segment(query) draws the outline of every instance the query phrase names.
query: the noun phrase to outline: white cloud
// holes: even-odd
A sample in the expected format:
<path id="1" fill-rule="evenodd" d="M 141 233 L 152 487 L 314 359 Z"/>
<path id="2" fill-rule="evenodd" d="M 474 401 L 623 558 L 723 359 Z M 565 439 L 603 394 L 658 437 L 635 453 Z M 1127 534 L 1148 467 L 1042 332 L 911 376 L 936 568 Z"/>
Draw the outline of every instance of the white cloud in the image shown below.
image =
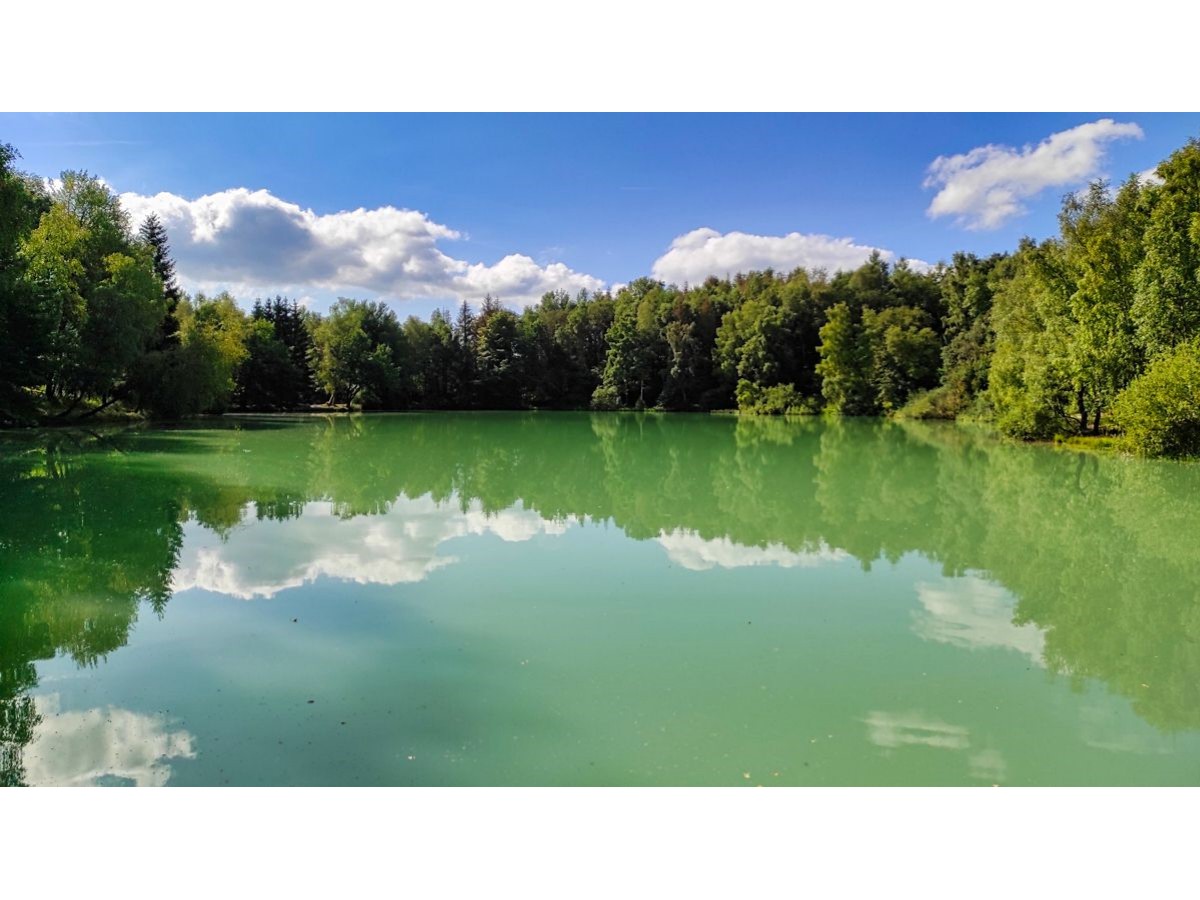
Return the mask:
<path id="1" fill-rule="evenodd" d="M 59 695 L 51 694 L 36 698 L 38 712 L 43 718 L 24 754 L 26 781 L 33 786 L 82 786 L 116 782 L 141 786 L 163 786 L 169 779 L 172 771 L 166 760 L 195 758 L 194 737 L 185 730 L 170 730 L 165 718 L 115 707 L 109 707 L 61 712 Z"/>
<path id="2" fill-rule="evenodd" d="M 392 585 L 419 582 L 437 569 L 456 563 L 456 557 L 439 555 L 439 547 L 445 541 L 462 536 L 492 534 L 507 542 L 523 542 L 541 534 L 555 535 L 565 533 L 569 522 L 545 519 L 520 505 L 488 515 L 475 500 L 464 513 L 456 503 L 436 503 L 429 495 L 412 499 L 400 496 L 385 515 L 338 518 L 331 502 L 308 502 L 299 517 L 282 521 L 258 520 L 251 511 L 235 540 L 227 542 L 197 525 L 189 527 L 172 582 L 174 592 L 197 588 L 241 599 L 266 598 L 324 577 L 361 584 Z"/>
<path id="3" fill-rule="evenodd" d="M 1136 174 L 1136 178 L 1141 185 L 1158 185 L 1163 183 L 1164 179 L 1158 174 L 1156 165 Z"/>
<path id="4" fill-rule="evenodd" d="M 735 543 L 727 538 L 705 539 L 693 531 L 679 529 L 668 532 L 663 530 L 656 540 L 666 551 L 671 562 L 693 571 L 703 571 L 715 568 L 736 568 L 758 566 L 800 567 L 805 568 L 834 563 L 850 558 L 848 553 L 822 544 L 814 550 L 795 552 L 776 542 L 761 548 Z"/>
<path id="5" fill-rule="evenodd" d="M 1002 753 L 994 748 L 988 748 L 968 756 L 968 772 L 971 777 L 995 784 L 1005 781 L 1007 776 L 1007 763 Z"/>
<path id="6" fill-rule="evenodd" d="M 968 728 L 943 721 L 919 711 L 892 712 L 886 711 L 871 711 L 865 719 L 868 740 L 880 747 L 891 749 L 908 746 L 921 746 L 951 750 L 966 750 L 970 745 Z"/>
<path id="7" fill-rule="evenodd" d="M 1036 146 L 1026 145 L 1021 148 L 990 144 L 974 148 L 966 153 L 939 157 L 930 164 L 924 187 L 939 188 L 927 211 L 930 218 L 953 216 L 958 224 L 970 229 L 993 229 L 1026 211 L 1023 202 L 1048 188 L 1075 185 L 1099 175 L 1107 143 L 1124 138 L 1142 138 L 1143 131 L 1136 123 L 1119 123 L 1107 118 L 1053 134 Z"/>
<path id="8" fill-rule="evenodd" d="M 914 631 L 924 639 L 969 649 L 982 648 L 1005 648 L 1020 652 L 1039 665 L 1043 665 L 1044 633 L 1033 624 L 1018 625 L 1013 622 L 1015 602 L 1011 595 L 1001 587 L 976 576 L 946 579 L 942 584 L 918 583 L 917 590 L 922 610 L 914 614 Z"/>
<path id="9" fill-rule="evenodd" d="M 389 206 L 321 214 L 276 197 L 268 191 L 235 188 L 189 200 L 169 192 L 149 196 L 126 192 L 119 197 L 135 226 L 151 213 L 156 213 L 166 227 L 181 281 L 190 289 L 210 290 L 220 285 L 246 296 L 285 289 L 293 293 L 320 291 L 351 295 L 367 293 L 390 299 L 426 297 L 476 301 L 489 292 L 507 302 L 518 305 L 536 301 L 548 290 L 600 290 L 604 282 L 559 263 L 540 265 L 527 255 L 511 253 L 494 263 L 470 262 L 444 253 L 439 243 L 463 239 L 462 233 L 432 220 L 423 212 Z"/>
<path id="10" fill-rule="evenodd" d="M 734 231 L 723 234 L 705 226 L 675 238 L 665 254 L 655 261 L 652 272 L 655 278 L 668 283 L 700 283 L 710 276 L 722 277 L 768 268 L 787 273 L 798 267 L 825 269 L 830 272 L 858 268 L 876 249 L 888 261 L 895 260 L 895 254 L 889 251 L 858 243 L 849 238 L 835 238 L 825 235 L 792 233 L 782 236 L 757 235 Z M 921 270 L 929 267 L 921 260 L 909 260 L 913 269 Z"/>

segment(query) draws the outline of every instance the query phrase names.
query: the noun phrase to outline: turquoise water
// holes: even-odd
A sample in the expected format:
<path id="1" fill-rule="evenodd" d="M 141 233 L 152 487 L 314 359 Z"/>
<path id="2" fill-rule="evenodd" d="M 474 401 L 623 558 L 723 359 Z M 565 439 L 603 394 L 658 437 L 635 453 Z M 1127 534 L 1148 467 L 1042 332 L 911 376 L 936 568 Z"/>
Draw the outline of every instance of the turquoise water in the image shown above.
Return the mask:
<path id="1" fill-rule="evenodd" d="M 181 428 L 6 435 L 0 448 L 0 780 L 26 784 L 317 785 L 1200 784 L 1200 468 L 1011 445 L 963 427 L 861 421 L 775 420 L 693 415 L 444 413 L 378 416 L 229 418 Z"/>

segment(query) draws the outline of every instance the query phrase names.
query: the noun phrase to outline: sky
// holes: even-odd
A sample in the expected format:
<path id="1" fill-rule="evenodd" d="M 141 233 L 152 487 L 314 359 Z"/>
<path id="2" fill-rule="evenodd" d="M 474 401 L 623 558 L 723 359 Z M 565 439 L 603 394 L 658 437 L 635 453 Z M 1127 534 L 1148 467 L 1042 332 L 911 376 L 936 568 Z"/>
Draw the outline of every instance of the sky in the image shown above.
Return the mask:
<path id="1" fill-rule="evenodd" d="M 961 249 L 981 254 L 1012 249 L 1023 235 L 1041 238 L 1054 234 L 1061 198 L 1096 178 L 1151 177 L 1153 166 L 1200 131 L 1200 114 L 1096 113 L 1045 114 L 0 114 L 0 140 L 18 148 L 21 168 L 48 178 L 76 168 L 101 176 L 119 196 L 135 223 L 154 211 L 167 227 L 181 282 L 188 291 L 228 289 L 243 301 L 283 293 L 323 311 L 339 296 L 387 300 L 403 317 L 494 295 L 511 308 L 533 303 L 547 290 L 608 289 L 645 275 L 680 284 L 757 268 L 853 268 L 877 248 L 889 259 L 932 265 Z"/>

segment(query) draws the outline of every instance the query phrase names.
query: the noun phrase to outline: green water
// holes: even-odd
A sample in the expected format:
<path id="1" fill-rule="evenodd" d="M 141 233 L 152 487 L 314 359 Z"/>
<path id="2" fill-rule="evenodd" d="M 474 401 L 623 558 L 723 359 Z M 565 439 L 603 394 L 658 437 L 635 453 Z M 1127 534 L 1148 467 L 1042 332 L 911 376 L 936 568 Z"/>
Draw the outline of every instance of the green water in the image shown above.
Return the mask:
<path id="1" fill-rule="evenodd" d="M 426 414 L 364 417 L 230 419 L 187 428 L 4 435 L 0 440 L 0 784 L 313 785 L 1200 784 L 1200 466 L 1095 457 L 1003 443 L 959 426 L 618 414 Z"/>

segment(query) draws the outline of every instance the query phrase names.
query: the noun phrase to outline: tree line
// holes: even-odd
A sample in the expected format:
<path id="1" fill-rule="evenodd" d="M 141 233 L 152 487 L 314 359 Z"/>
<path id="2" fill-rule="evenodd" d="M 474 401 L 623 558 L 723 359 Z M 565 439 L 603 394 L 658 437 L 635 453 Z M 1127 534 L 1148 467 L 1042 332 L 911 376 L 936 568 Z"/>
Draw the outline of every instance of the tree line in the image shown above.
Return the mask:
<path id="1" fill-rule="evenodd" d="M 1160 165 L 1153 180 L 1131 177 L 1116 189 L 1101 181 L 1063 199 L 1058 234 L 1041 242 L 1025 239 L 1011 252 L 982 257 L 963 252 L 928 270 L 875 255 L 854 271 L 759 271 L 682 287 L 643 277 L 613 292 L 548 293 L 536 304 L 514 312 L 493 298 L 402 320 L 385 302 L 341 299 L 322 315 L 279 296 L 243 309 L 230 295 L 185 294 L 178 286 L 165 230 L 154 216 L 134 226 L 107 185 L 84 172 L 66 172 L 51 184 L 16 169 L 17 150 L 0 144 L 0 421 L 12 424 L 91 417 L 113 406 L 154 418 L 173 419 L 229 410 L 294 410 L 316 406 L 390 410 L 558 408 L 700 410 L 731 409 L 760 414 L 818 413 L 988 420 L 1007 435 L 1034 440 L 1066 435 L 1115 435 L 1135 453 L 1176 456 L 1200 455 L 1200 143 L 1193 140 Z"/>

